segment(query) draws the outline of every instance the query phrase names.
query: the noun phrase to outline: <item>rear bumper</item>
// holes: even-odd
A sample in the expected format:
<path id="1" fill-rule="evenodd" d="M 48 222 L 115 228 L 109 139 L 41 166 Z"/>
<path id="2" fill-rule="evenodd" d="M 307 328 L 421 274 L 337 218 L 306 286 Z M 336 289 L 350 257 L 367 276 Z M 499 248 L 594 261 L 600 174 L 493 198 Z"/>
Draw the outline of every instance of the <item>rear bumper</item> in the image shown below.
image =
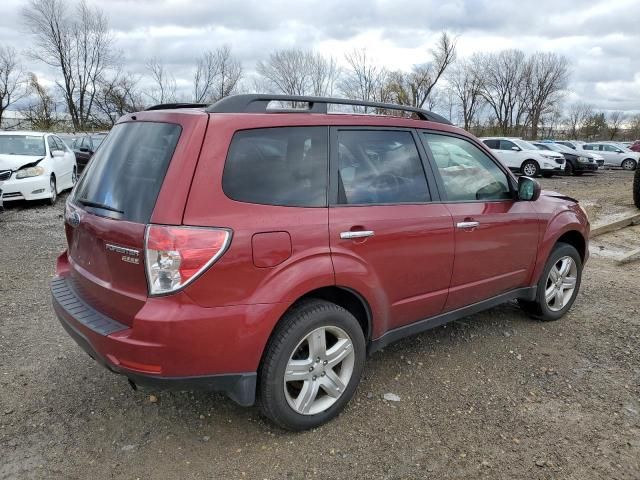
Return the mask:
<path id="1" fill-rule="evenodd" d="M 158 342 L 160 336 L 149 341 L 142 340 L 135 327 L 129 327 L 103 315 L 79 297 L 66 277 L 56 276 L 51 283 L 53 306 L 59 320 L 66 331 L 94 360 L 111 371 L 125 376 L 136 384 L 172 389 L 200 389 L 221 392 L 239 404 L 245 406 L 253 405 L 255 400 L 257 364 L 268 336 L 260 342 L 262 346 L 259 351 L 253 352 L 258 360 L 252 371 L 239 371 L 223 365 L 216 368 L 210 365 L 220 358 L 215 352 L 222 352 L 227 364 L 234 363 L 233 354 L 242 359 L 238 364 L 246 363 L 247 349 L 258 350 L 258 345 L 251 345 L 249 335 L 238 326 L 246 341 L 234 343 L 232 338 L 219 330 L 219 335 L 212 335 L 211 327 L 207 331 L 190 329 L 188 318 L 180 321 L 187 323 L 182 326 L 189 331 L 189 341 L 185 341 L 185 337 L 172 331 L 166 332 L 166 337 L 174 342 Z M 195 374 L 178 375 L 162 373 L 175 371 L 176 365 L 182 368 L 192 367 Z M 213 316 L 208 323 L 219 321 L 218 327 L 223 326 L 224 319 Z M 154 326 L 161 330 L 167 327 L 159 322 Z M 203 358 L 207 351 L 213 352 L 211 358 Z M 231 311 L 216 311 L 220 316 Z M 205 343 L 206 352 L 198 348 Z M 213 373 L 201 373 L 209 368 Z M 222 308 L 209 310 L 228 310 Z M 171 314 L 165 310 L 165 316 Z"/>

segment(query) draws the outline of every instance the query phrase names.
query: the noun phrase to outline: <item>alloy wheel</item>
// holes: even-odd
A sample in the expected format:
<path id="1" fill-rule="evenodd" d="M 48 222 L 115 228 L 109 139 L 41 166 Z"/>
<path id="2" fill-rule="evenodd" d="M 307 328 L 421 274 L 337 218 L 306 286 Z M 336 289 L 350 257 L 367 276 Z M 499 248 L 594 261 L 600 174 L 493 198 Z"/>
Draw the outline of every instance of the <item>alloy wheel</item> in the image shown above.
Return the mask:
<path id="1" fill-rule="evenodd" d="M 290 407 L 299 414 L 308 415 L 315 415 L 328 409 L 341 397 L 350 381 L 354 368 L 355 354 L 352 340 L 346 332 L 340 328 L 333 326 L 325 326 L 316 329 L 309 333 L 297 346 L 292 353 L 286 367 L 284 377 L 284 389 L 285 397 Z"/>
<path id="2" fill-rule="evenodd" d="M 634 161 L 630 159 L 627 159 L 622 162 L 622 168 L 626 170 L 633 170 L 635 167 L 635 163 Z"/>
<path id="3" fill-rule="evenodd" d="M 52 204 L 56 202 L 57 196 L 57 191 L 55 178 L 52 176 L 50 179 L 50 186 L 51 196 L 50 201 Z"/>
<path id="4" fill-rule="evenodd" d="M 532 163 L 528 163 L 524 166 L 523 171 L 523 173 L 527 176 L 533 176 L 536 174 L 537 170 L 536 165 Z"/>
<path id="5" fill-rule="evenodd" d="M 555 312 L 560 311 L 571 299 L 575 290 L 577 279 L 577 265 L 573 258 L 569 256 L 563 256 L 552 267 L 547 278 L 545 290 L 545 300 L 549 309 Z"/>

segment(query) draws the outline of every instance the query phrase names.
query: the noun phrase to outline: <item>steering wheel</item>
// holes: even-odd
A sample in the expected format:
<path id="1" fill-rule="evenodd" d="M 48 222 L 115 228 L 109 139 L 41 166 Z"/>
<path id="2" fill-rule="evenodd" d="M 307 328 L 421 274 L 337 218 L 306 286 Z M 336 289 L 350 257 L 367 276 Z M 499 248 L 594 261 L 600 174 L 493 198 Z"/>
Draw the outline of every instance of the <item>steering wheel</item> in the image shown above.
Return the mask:
<path id="1" fill-rule="evenodd" d="M 390 197 L 395 197 L 400 192 L 404 182 L 397 176 L 390 174 L 383 174 L 378 176 L 370 182 L 367 188 L 374 196 L 377 202 L 391 200 L 379 197 L 387 195 Z"/>

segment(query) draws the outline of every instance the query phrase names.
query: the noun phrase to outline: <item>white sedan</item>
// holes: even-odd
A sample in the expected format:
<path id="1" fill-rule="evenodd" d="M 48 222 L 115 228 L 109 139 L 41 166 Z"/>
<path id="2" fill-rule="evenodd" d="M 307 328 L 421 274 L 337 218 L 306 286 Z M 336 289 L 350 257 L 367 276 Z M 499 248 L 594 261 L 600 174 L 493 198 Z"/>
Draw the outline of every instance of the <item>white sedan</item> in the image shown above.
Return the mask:
<path id="1" fill-rule="evenodd" d="M 47 200 L 50 205 L 54 205 L 59 193 L 74 186 L 77 179 L 77 167 L 74 153 L 60 138 L 53 134 L 33 132 L 8 132 L 0 132 L 0 182 L 4 182 L 2 186 L 2 201 L 7 202 L 17 200 Z"/>

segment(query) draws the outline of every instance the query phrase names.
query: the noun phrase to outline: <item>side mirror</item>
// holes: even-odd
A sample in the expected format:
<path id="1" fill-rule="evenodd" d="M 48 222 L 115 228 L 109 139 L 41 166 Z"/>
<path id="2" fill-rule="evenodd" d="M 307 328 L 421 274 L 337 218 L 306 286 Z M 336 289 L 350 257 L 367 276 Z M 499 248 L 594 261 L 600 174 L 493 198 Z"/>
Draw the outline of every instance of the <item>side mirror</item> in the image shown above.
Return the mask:
<path id="1" fill-rule="evenodd" d="M 52 157 L 64 157 L 65 153 L 64 151 L 60 150 L 53 150 L 51 153 Z"/>
<path id="2" fill-rule="evenodd" d="M 619 149 L 614 150 L 617 152 L 615 153 L 623 153 L 623 151 Z"/>
<path id="3" fill-rule="evenodd" d="M 518 199 L 522 201 L 535 201 L 539 198 L 541 190 L 541 186 L 537 181 L 532 178 L 524 176 L 520 176 L 518 180 Z"/>
<path id="4" fill-rule="evenodd" d="M 516 151 L 521 151 L 521 148 L 517 147 L 518 146 L 515 146 L 511 147 L 511 150 Z"/>

